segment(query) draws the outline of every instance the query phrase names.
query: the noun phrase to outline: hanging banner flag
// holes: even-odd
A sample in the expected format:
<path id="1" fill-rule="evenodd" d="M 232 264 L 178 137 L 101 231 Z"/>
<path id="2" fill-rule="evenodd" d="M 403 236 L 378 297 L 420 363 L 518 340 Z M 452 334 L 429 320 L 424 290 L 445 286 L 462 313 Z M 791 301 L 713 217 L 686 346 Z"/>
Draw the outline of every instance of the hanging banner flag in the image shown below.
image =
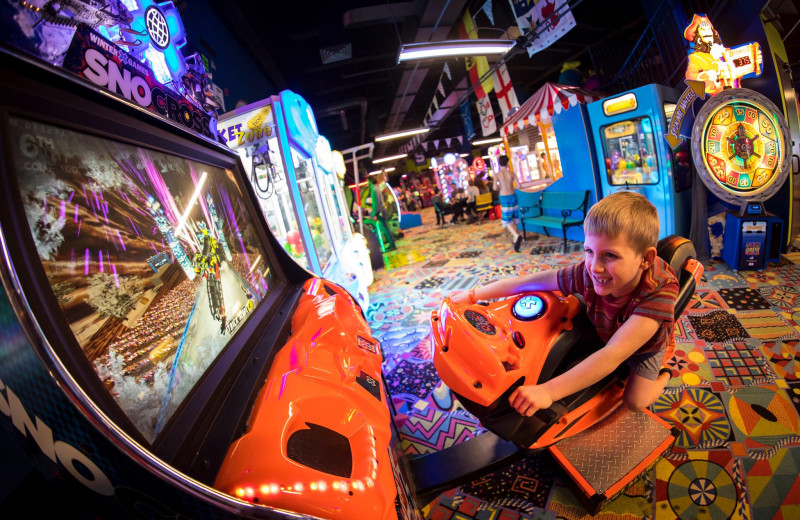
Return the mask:
<path id="1" fill-rule="evenodd" d="M 480 79 L 486 75 L 490 68 L 486 56 L 465 56 L 466 66 L 470 79 L 471 85 L 477 85 Z M 468 9 L 467 9 L 462 20 L 458 25 L 458 30 L 459 38 L 464 39 L 478 39 L 478 35 Z M 475 89 L 475 93 L 478 98 L 485 97 L 493 88 L 492 75 L 488 75 Z"/>
<path id="2" fill-rule="evenodd" d="M 450 70 L 449 65 L 446 63 L 445 62 L 443 69 L 443 73 L 447 76 L 450 81 L 452 81 L 452 74 Z"/>
<path id="3" fill-rule="evenodd" d="M 494 20 L 492 10 L 492 0 L 487 0 L 481 8 L 489 19 L 490 23 L 494 26 Z"/>
<path id="4" fill-rule="evenodd" d="M 445 138 L 445 142 L 447 147 L 450 147 L 452 140 L 452 138 Z"/>
<path id="5" fill-rule="evenodd" d="M 443 86 L 441 78 L 440 77 L 437 88 L 438 91 L 442 96 L 446 98 L 446 94 Z"/>
<path id="6" fill-rule="evenodd" d="M 467 139 L 470 140 L 475 136 L 475 132 L 473 127 L 471 114 L 469 105 L 468 101 L 464 101 L 460 107 L 461 116 L 464 127 L 464 132 Z"/>
<path id="7" fill-rule="evenodd" d="M 514 89 L 511 83 L 510 78 L 506 65 L 502 64 L 493 74 L 493 78 L 496 96 L 502 112 L 503 122 L 507 118 L 510 110 L 520 106 Z"/>
<path id="8" fill-rule="evenodd" d="M 482 135 L 485 137 L 494 134 L 497 130 L 496 122 L 490 100 L 488 96 L 479 99 L 476 104 L 480 116 L 482 131 Z"/>
<path id="9" fill-rule="evenodd" d="M 538 35 L 527 48 L 529 57 L 551 45 L 570 30 L 575 27 L 576 23 L 569 7 L 567 0 L 543 0 L 532 6 L 530 0 L 509 0 L 521 32 L 525 34 L 531 31 L 536 31 Z"/>

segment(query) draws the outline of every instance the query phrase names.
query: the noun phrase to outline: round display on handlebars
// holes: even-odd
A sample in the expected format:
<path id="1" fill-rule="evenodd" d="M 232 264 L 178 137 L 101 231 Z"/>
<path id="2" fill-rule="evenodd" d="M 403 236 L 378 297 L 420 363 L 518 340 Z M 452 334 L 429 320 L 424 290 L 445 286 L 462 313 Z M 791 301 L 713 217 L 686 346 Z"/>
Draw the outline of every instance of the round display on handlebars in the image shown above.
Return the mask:
<path id="1" fill-rule="evenodd" d="M 532 321 L 542 316 L 546 309 L 545 303 L 543 299 L 534 295 L 527 295 L 516 301 L 512 308 L 512 313 L 514 317 L 522 321 Z"/>

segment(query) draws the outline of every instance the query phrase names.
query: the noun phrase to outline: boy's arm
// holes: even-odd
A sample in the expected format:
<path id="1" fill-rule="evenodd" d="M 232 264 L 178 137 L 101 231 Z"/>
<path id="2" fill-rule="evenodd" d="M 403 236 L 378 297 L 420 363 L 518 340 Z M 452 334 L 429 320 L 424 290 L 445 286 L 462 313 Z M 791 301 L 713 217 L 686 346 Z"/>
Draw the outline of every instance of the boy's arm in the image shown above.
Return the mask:
<path id="1" fill-rule="evenodd" d="M 638 315 L 632 315 L 614 334 L 605 347 L 596 352 L 565 373 L 539 385 L 534 384 L 522 386 L 516 389 L 509 398 L 510 404 L 522 415 L 531 416 L 538 410 L 551 406 L 553 402 L 590 386 L 609 374 L 632 355 L 656 333 L 661 324 L 656 320 Z"/>
<path id="2" fill-rule="evenodd" d="M 529 291 L 552 291 L 559 290 L 557 279 L 558 270 L 550 270 L 540 271 L 527 275 L 501 279 L 482 286 L 477 287 L 470 291 L 459 291 L 450 296 L 453 303 L 469 303 L 471 298 L 475 301 L 502 298 Z"/>

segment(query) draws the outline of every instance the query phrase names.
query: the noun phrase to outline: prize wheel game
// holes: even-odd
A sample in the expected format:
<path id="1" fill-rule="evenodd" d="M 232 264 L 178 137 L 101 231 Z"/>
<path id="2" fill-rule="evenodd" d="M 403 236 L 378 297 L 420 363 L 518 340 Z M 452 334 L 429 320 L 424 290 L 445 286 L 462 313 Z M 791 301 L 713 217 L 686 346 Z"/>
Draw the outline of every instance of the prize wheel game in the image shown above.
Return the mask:
<path id="1" fill-rule="evenodd" d="M 699 176 L 712 193 L 723 201 L 739 206 L 752 201 L 765 201 L 777 192 L 787 177 L 790 167 L 790 156 L 788 152 L 791 142 L 788 126 L 777 107 L 767 98 L 757 92 L 746 89 L 731 89 L 711 98 L 704 104 L 695 121 L 692 137 L 692 153 Z"/>

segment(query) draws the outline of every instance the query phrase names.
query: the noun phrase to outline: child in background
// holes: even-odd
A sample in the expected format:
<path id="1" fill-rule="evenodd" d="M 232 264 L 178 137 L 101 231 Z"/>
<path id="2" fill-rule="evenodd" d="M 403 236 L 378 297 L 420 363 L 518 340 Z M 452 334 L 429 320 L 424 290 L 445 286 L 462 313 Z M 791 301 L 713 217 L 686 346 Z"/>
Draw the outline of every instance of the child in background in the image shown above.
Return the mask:
<path id="1" fill-rule="evenodd" d="M 553 402 L 590 386 L 612 372 L 624 361 L 631 369 L 623 396 L 623 403 L 630 409 L 639 410 L 652 404 L 663 391 L 670 378 L 670 371 L 662 366 L 674 347 L 674 310 L 678 289 L 678 282 L 670 266 L 656 254 L 659 231 L 659 222 L 656 209 L 643 195 L 634 192 L 624 191 L 612 194 L 591 207 L 585 219 L 585 259 L 579 263 L 557 270 L 548 270 L 496 281 L 452 296 L 453 302 L 462 303 L 506 297 L 529 291 L 560 291 L 565 294 L 580 294 L 586 303 L 588 316 L 606 345 L 565 373 L 541 384 L 527 384 L 516 389 L 509 398 L 511 404 L 521 415 L 532 416 L 537 410 L 550 407 Z"/>
<path id="2" fill-rule="evenodd" d="M 499 192 L 499 199 L 501 207 L 501 217 L 503 226 L 511 233 L 515 251 L 519 252 L 522 240 L 522 236 L 517 233 L 517 226 L 519 215 L 518 205 L 514 185 L 514 176 L 508 167 L 509 158 L 505 155 L 501 155 L 498 160 L 500 167 L 496 175 L 494 189 Z"/>

